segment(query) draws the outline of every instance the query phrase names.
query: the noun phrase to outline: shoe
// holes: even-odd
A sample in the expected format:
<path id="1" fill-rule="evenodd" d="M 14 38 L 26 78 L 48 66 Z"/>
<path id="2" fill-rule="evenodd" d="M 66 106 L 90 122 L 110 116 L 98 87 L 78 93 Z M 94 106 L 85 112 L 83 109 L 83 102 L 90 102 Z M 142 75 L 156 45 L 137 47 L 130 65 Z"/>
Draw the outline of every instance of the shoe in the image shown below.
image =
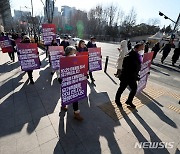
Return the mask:
<path id="1" fill-rule="evenodd" d="M 89 75 L 87 75 L 87 79 L 89 79 Z"/>
<path id="2" fill-rule="evenodd" d="M 119 75 L 117 74 L 117 73 L 113 75 L 115 76 Z"/>
<path id="3" fill-rule="evenodd" d="M 55 72 L 51 72 L 51 75 L 55 74 L 53 73 Z"/>
<path id="4" fill-rule="evenodd" d="M 30 80 L 30 84 L 34 84 L 34 83 L 33 79 L 31 82 Z"/>
<path id="5" fill-rule="evenodd" d="M 61 84 L 62 83 L 62 79 L 60 78 L 58 78 L 58 82 Z"/>
<path id="6" fill-rule="evenodd" d="M 126 101 L 125 103 L 131 107 L 132 108 L 136 108 L 136 106 L 131 102 Z"/>
<path id="7" fill-rule="evenodd" d="M 175 66 L 175 63 L 172 62 L 172 66 Z"/>
<path id="8" fill-rule="evenodd" d="M 83 117 L 81 117 L 80 113 L 74 113 L 74 119 L 81 121 L 83 120 Z"/>
<path id="9" fill-rule="evenodd" d="M 163 64 L 164 63 L 161 59 L 161 63 Z"/>
<path id="10" fill-rule="evenodd" d="M 93 82 L 96 80 L 94 78 L 90 80 Z"/>
<path id="11" fill-rule="evenodd" d="M 115 102 L 118 107 L 122 107 L 122 105 L 120 101 L 116 101 L 115 99 Z"/>
<path id="12" fill-rule="evenodd" d="M 66 106 L 62 106 L 61 109 L 62 110 L 66 112 L 68 109 Z"/>

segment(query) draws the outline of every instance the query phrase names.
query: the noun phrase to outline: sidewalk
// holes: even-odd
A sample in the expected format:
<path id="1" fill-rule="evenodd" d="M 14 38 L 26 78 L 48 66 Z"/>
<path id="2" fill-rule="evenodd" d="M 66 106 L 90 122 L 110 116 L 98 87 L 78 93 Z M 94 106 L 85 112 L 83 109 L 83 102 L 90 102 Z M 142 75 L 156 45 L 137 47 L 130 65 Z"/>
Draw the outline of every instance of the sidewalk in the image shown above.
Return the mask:
<path id="1" fill-rule="evenodd" d="M 31 154 L 86 154 L 111 154 L 130 154 L 134 153 L 136 154 L 167 153 L 176 154 L 180 152 L 180 122 L 179 117 L 180 111 L 180 107 L 178 103 L 180 99 L 180 94 L 178 90 L 173 90 L 149 81 L 147 87 L 142 94 L 137 96 L 133 101 L 137 106 L 137 110 L 130 111 L 124 103 L 129 91 L 125 91 L 122 98 L 123 106 L 123 110 L 119 110 L 114 102 L 114 97 L 120 81 L 113 76 L 116 69 L 109 67 L 106 75 L 103 71 L 94 72 L 95 82 L 96 85 L 89 83 L 88 90 L 88 98 L 81 101 L 79 105 L 84 121 L 80 122 L 73 119 L 73 112 L 72 105 L 69 105 L 68 112 L 60 112 L 60 96 L 59 92 L 60 86 L 55 76 L 50 76 L 50 70 L 44 51 L 40 50 L 42 64 L 41 69 L 33 72 L 35 84 L 30 86 L 27 82 L 27 74 L 22 73 L 16 58 L 16 63 L 6 63 L 9 59 L 8 55 L 0 53 L 0 154 L 22 154 L 26 153 Z M 152 149 L 148 148 L 139 148 L 134 145 L 140 142 L 165 142 L 164 145 L 168 144 L 173 141 L 173 148 Z"/>

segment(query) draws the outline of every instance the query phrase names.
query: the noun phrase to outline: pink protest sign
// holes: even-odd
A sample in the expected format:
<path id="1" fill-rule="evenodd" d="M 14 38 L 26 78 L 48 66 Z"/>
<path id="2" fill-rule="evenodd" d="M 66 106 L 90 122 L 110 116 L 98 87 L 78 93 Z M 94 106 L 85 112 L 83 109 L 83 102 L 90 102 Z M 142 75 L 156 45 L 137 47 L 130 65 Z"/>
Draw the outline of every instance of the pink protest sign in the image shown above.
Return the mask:
<path id="1" fill-rule="evenodd" d="M 101 52 L 101 48 L 88 48 L 89 56 L 89 70 L 90 72 L 95 71 L 102 70 L 102 65 Z"/>
<path id="2" fill-rule="evenodd" d="M 35 43 L 20 43 L 17 45 L 18 59 L 19 59 L 22 70 L 25 71 L 37 69 L 41 68 L 40 67 L 40 61 L 38 51 L 37 44 Z"/>
<path id="3" fill-rule="evenodd" d="M 4 36 L 0 37 L 0 46 L 2 49 L 3 54 L 4 53 L 9 52 L 13 52 L 13 48 L 11 44 L 11 42 L 7 36 Z"/>
<path id="4" fill-rule="evenodd" d="M 87 97 L 87 80 L 88 62 L 88 56 L 76 56 L 74 57 L 60 57 L 60 75 L 62 80 L 61 89 L 61 93 L 62 105 L 66 105 L 70 104 Z"/>
<path id="5" fill-rule="evenodd" d="M 44 45 L 50 45 L 53 39 L 56 39 L 56 26 L 53 24 L 42 24 L 42 29 L 43 33 L 42 36 L 43 34 Z"/>
<path id="6" fill-rule="evenodd" d="M 138 83 L 137 92 L 135 93 L 139 93 L 143 91 L 142 90 L 146 87 L 147 82 L 150 69 L 152 59 L 154 52 L 149 52 L 151 53 L 145 53 L 143 57 L 143 61 L 141 65 L 140 75 L 140 79 Z"/>
<path id="7" fill-rule="evenodd" d="M 58 70 L 60 67 L 59 68 L 60 60 L 60 56 L 63 56 L 64 54 L 64 50 L 63 46 L 49 46 L 48 51 L 49 49 L 50 60 L 52 69 L 54 70 Z"/>

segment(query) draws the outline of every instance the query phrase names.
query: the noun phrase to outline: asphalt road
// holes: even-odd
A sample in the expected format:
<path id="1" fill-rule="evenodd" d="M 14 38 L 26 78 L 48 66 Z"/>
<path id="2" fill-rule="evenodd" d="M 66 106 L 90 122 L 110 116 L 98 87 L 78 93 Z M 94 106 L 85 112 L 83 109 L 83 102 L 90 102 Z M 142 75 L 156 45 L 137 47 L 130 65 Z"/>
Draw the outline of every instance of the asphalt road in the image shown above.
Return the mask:
<path id="1" fill-rule="evenodd" d="M 179 69 L 180 62 L 180 58 L 177 62 L 175 67 L 174 68 L 171 64 L 171 58 L 174 52 L 174 49 L 172 49 L 170 53 L 164 62 L 164 64 L 161 64 L 160 60 L 162 55 L 161 53 L 157 54 L 157 56 L 155 60 L 154 59 L 154 64 L 151 65 L 151 73 L 149 79 L 152 81 L 162 85 L 162 84 L 174 89 L 178 90 L 180 87 L 180 67 Z M 110 56 L 109 57 L 108 67 L 115 67 L 118 56 L 118 52 L 117 48 L 120 46 L 118 44 L 104 43 L 97 42 L 97 46 L 102 48 L 102 54 L 103 62 L 105 62 L 106 56 Z"/>

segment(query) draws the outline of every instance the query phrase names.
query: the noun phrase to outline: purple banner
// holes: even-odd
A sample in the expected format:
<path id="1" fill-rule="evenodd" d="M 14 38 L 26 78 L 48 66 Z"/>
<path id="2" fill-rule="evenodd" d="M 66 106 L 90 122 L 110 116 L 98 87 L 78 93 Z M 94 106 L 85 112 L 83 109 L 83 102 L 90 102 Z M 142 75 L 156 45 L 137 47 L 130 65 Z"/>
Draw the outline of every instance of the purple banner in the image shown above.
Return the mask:
<path id="1" fill-rule="evenodd" d="M 50 57 L 51 66 L 53 70 L 57 70 L 61 67 L 59 67 L 60 61 L 60 56 L 63 56 L 64 54 L 64 47 L 62 46 L 49 46 L 49 50 L 48 48 Z"/>
<path id="2" fill-rule="evenodd" d="M 61 93 L 62 105 L 66 105 L 70 104 L 87 97 L 87 80 L 88 62 L 88 56 L 76 56 L 74 57 L 60 57 L 60 73 L 62 80 L 61 89 Z"/>
<path id="3" fill-rule="evenodd" d="M 90 72 L 95 71 L 102 70 L 102 65 L 101 52 L 101 48 L 88 48 L 89 56 L 89 70 Z"/>
<path id="4" fill-rule="evenodd" d="M 39 58 L 37 44 L 35 43 L 20 43 L 17 45 L 18 53 L 18 59 L 19 59 L 22 70 L 25 71 L 37 69 L 41 68 L 40 67 L 40 60 Z"/>
<path id="5" fill-rule="evenodd" d="M 56 39 L 56 26 L 53 24 L 42 24 L 42 28 L 43 34 L 42 32 L 43 35 L 44 45 L 50 45 L 53 39 Z"/>
<path id="6" fill-rule="evenodd" d="M 2 49 L 3 54 L 4 53 L 9 52 L 13 52 L 13 48 L 11 44 L 11 42 L 7 36 L 4 36 L 0 37 L 0 46 Z"/>

